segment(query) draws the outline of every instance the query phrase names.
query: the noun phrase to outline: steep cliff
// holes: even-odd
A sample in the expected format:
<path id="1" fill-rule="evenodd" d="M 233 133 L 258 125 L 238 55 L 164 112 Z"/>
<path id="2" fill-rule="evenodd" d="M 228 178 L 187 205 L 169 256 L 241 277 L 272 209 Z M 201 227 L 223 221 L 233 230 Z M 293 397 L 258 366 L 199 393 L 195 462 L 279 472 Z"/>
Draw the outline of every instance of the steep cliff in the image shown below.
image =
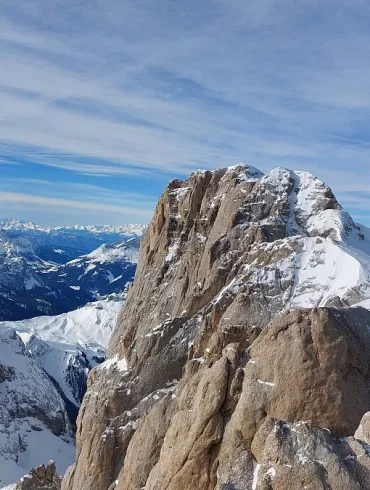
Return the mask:
<path id="1" fill-rule="evenodd" d="M 69 469 L 62 483 L 63 490 L 166 490 L 225 490 L 303 488 L 364 488 L 370 466 L 365 436 L 361 443 L 352 437 L 364 414 L 370 410 L 370 312 L 362 307 L 349 308 L 370 297 L 370 247 L 366 230 L 356 225 L 338 203 L 329 188 L 310 174 L 277 169 L 264 176 L 256 169 L 242 165 L 214 171 L 196 171 L 185 181 L 172 181 L 159 200 L 152 222 L 142 241 L 135 280 L 110 342 L 108 361 L 91 372 L 87 391 L 78 419 L 76 464 Z"/>

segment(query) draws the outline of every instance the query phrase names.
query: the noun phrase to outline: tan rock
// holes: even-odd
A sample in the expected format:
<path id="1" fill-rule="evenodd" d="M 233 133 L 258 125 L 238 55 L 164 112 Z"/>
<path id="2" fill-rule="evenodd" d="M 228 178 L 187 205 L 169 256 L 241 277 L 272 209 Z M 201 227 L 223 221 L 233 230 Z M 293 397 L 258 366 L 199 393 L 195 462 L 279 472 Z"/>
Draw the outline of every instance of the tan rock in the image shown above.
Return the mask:
<path id="1" fill-rule="evenodd" d="M 269 179 L 253 180 L 248 169 L 240 166 L 211 172 L 195 172 L 185 181 L 172 181 L 159 200 L 153 220 L 141 243 L 139 262 L 134 282 L 110 343 L 108 365 L 93 370 L 78 419 L 77 460 L 64 479 L 63 490 L 188 490 L 246 490 L 251 488 L 256 475 L 257 464 L 261 464 L 260 488 L 283 488 L 284 477 L 293 485 L 287 467 L 281 466 L 275 480 L 264 458 L 281 457 L 293 447 L 300 447 L 291 429 L 287 434 L 288 445 L 279 452 L 282 441 L 268 421 L 274 419 L 285 420 L 281 424 L 309 420 L 342 436 L 353 434 L 365 412 L 369 411 L 369 362 L 370 344 L 367 332 L 370 314 L 361 309 L 337 310 L 333 308 L 300 310 L 277 317 L 300 294 L 312 297 L 312 307 L 322 303 L 311 281 L 297 283 L 295 258 L 307 251 L 306 239 L 310 236 L 309 247 L 321 247 L 324 239 L 341 239 L 334 223 L 322 232 L 310 226 L 303 211 L 292 220 L 292 192 L 299 192 L 292 172 L 281 168 Z M 366 481 L 367 454 L 357 456 L 364 459 L 362 481 L 350 469 L 334 479 L 334 474 L 344 468 L 336 451 L 323 467 L 313 463 L 307 468 L 295 459 L 297 478 L 314 488 L 323 488 L 322 471 L 329 471 L 333 487 Z M 342 210 L 326 186 L 316 183 L 314 210 Z M 352 304 L 360 296 L 360 291 L 346 291 L 345 299 L 327 295 L 326 302 L 337 305 Z M 307 429 L 307 437 L 320 446 L 326 444 L 323 429 Z M 315 249 L 311 266 L 324 261 L 321 251 Z M 346 446 L 344 454 L 353 456 L 354 450 Z"/>
<path id="2" fill-rule="evenodd" d="M 134 490 L 144 487 L 150 473 L 153 468 L 159 460 L 161 448 L 177 404 L 176 398 L 171 395 L 167 395 L 158 402 L 143 419 L 140 425 L 131 440 L 127 450 L 127 455 L 125 459 L 123 467 L 119 474 L 114 488 L 128 490 Z"/>
<path id="3" fill-rule="evenodd" d="M 370 312 L 362 309 L 349 309 L 339 310 L 327 308 L 310 310 L 295 310 L 276 319 L 261 334 L 253 344 L 250 352 L 251 360 L 246 364 L 243 391 L 235 415 L 246 440 L 250 442 L 260 424 L 266 416 L 286 421 L 311 420 L 322 427 L 327 427 L 338 435 L 343 436 L 354 434 L 363 414 L 370 409 L 370 352 L 367 346 L 370 345 L 370 336 L 367 326 L 370 321 Z"/>
<path id="4" fill-rule="evenodd" d="M 203 488 L 204 490 L 213 488 L 215 483 L 215 476 L 211 470 L 213 466 L 215 454 L 212 454 L 212 449 L 221 441 L 223 429 L 223 421 L 219 411 L 225 398 L 228 372 L 226 359 L 222 358 L 209 368 L 201 369 L 185 385 L 180 396 L 178 410 L 173 417 L 169 428 L 166 434 L 158 462 L 150 474 L 146 484 L 146 490 L 184 489 Z"/>
<path id="5" fill-rule="evenodd" d="M 347 446 L 347 442 L 336 440 L 327 430 L 319 428 L 308 422 L 299 422 L 291 424 L 285 422 L 266 419 L 257 432 L 252 444 L 252 451 L 257 453 L 259 465 L 255 473 L 255 490 L 263 490 L 270 488 L 274 490 L 300 490 L 304 488 L 316 489 L 351 490 L 366 488 L 358 478 L 357 470 L 361 463 L 356 461 L 356 457 L 350 449 L 340 447 Z M 370 458 L 366 455 L 366 459 L 370 462 Z M 344 449 L 346 456 L 342 457 Z"/>

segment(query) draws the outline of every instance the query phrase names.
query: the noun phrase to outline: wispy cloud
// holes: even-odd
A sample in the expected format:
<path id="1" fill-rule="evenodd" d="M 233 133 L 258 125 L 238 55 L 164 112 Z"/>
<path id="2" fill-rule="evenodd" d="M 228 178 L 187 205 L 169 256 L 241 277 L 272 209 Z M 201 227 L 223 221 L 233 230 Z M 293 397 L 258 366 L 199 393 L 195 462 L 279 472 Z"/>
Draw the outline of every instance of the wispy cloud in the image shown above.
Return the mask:
<path id="1" fill-rule="evenodd" d="M 102 212 L 103 211 L 110 213 L 119 214 L 119 215 L 123 223 L 126 215 L 135 216 L 146 222 L 151 217 L 152 210 L 133 208 L 135 207 L 126 207 L 119 205 L 106 204 L 99 202 L 87 202 L 75 200 L 70 200 L 36 196 L 28 194 L 5 192 L 0 191 L 0 202 L 5 203 L 20 203 L 30 205 L 34 205 L 39 207 L 44 206 L 48 206 L 57 207 L 58 209 L 67 208 Z"/>
<path id="2" fill-rule="evenodd" d="M 5 201 L 18 201 L 40 204 L 45 198 L 52 205 L 59 205 L 67 199 L 70 204 L 68 207 L 76 206 L 85 209 L 88 204 L 93 204 L 98 203 L 103 210 L 105 204 L 112 205 L 115 210 L 122 209 L 126 207 L 133 208 L 133 202 L 135 202 L 135 209 L 144 209 L 143 216 L 148 217 L 155 205 L 155 201 L 146 195 L 138 192 L 131 192 L 117 191 L 106 187 L 84 183 L 70 182 L 66 182 L 62 185 L 58 182 L 49 181 L 44 179 L 26 178 L 16 178 L 3 178 L 0 183 L 0 202 Z M 8 191 L 15 188 L 19 189 L 16 193 Z M 28 201 L 24 200 L 29 197 Z"/>
<path id="3" fill-rule="evenodd" d="M 370 141 L 368 134 L 370 115 L 370 70 L 368 63 L 370 52 L 370 5 L 364 0 L 350 4 L 342 0 L 299 2 L 292 0 L 220 0 L 200 2 L 160 0 L 156 2 L 126 0 L 50 2 L 46 0 L 20 3 L 3 0 L 0 27 L 1 68 L 0 73 L 0 164 L 13 164 L 17 159 L 74 174 L 122 179 L 142 177 L 150 180 L 154 172 L 166 181 L 169 174 L 185 175 L 195 168 L 212 168 L 245 160 L 265 171 L 278 165 L 311 170 L 322 178 L 346 199 L 345 193 L 362 192 L 370 180 Z M 361 206 L 370 206 L 369 198 L 365 194 Z M 103 205 L 109 197 L 101 195 Z"/>
<path id="4" fill-rule="evenodd" d="M 104 222 L 104 216 L 109 218 L 109 223 L 137 222 L 146 223 L 150 220 L 155 204 L 154 200 L 148 195 L 132 192 L 116 191 L 110 188 L 85 183 L 67 182 L 62 185 L 58 182 L 32 178 L 4 178 L 0 182 L 0 216 L 4 217 L 12 215 L 4 211 L 8 209 L 15 209 L 24 213 L 26 209 L 31 221 L 34 215 L 40 216 L 40 222 L 46 223 L 51 215 L 57 215 L 63 223 L 67 223 L 70 216 L 74 216 L 84 223 Z"/>

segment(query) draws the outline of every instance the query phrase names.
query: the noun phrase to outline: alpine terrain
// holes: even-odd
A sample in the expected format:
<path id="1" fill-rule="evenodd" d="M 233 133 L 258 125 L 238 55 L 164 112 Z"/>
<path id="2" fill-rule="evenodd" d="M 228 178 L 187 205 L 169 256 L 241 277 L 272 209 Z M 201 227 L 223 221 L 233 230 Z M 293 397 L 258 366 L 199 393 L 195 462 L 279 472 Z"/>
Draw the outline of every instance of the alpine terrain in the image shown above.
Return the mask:
<path id="1" fill-rule="evenodd" d="M 72 254 L 70 246 L 68 250 L 55 246 L 51 249 L 58 258 L 58 263 L 49 251 L 50 261 L 38 255 L 39 246 L 36 238 L 32 235 L 27 238 L 22 234 L 15 235 L 14 230 L 0 230 L 0 320 L 21 320 L 41 315 L 56 315 L 79 308 L 89 302 L 95 301 L 106 295 L 121 292 L 125 287 L 127 283 L 132 281 L 136 268 L 140 237 L 136 236 L 129 238 L 122 242 L 104 244 L 86 254 L 80 255 L 81 249 L 73 249 L 77 254 Z M 45 247 L 43 253 L 45 257 Z"/>
<path id="2" fill-rule="evenodd" d="M 89 370 L 104 360 L 106 347 L 118 314 L 123 304 L 124 294 L 110 296 L 103 300 L 89 304 L 80 309 L 53 317 L 42 317 L 16 322 L 0 322 L 0 487 L 13 483 L 27 473 L 29 469 L 52 459 L 56 462 L 59 472 L 63 473 L 73 461 L 75 451 L 73 427 L 82 398 L 86 390 L 86 383 Z M 60 481 L 55 474 L 55 468 L 51 466 L 48 475 L 60 485 Z M 31 490 L 34 486 L 26 486 L 37 476 L 26 478 L 22 488 Z"/>
<path id="3" fill-rule="evenodd" d="M 87 391 L 78 415 L 76 462 L 67 470 L 62 483 L 62 490 L 227 490 L 370 489 L 370 291 L 370 230 L 354 223 L 326 185 L 308 173 L 278 168 L 265 175 L 252 167 L 241 165 L 214 171 L 196 171 L 186 181 L 172 180 L 159 200 L 152 222 L 142 239 L 135 280 L 109 342 L 108 359 L 90 372 Z M 41 416 L 52 432 L 66 433 L 64 444 L 68 444 L 69 425 L 61 414 L 57 423 Z M 5 340 L 25 358 L 14 331 L 9 331 Z M 5 363 L 2 385 L 15 376 Z M 22 403 L 15 407 L 23 424 Z M 40 369 L 33 359 L 34 369 Z"/>
<path id="4" fill-rule="evenodd" d="M 1 415 L 0 436 L 0 487 L 13 483 L 23 476 L 32 467 L 44 460 L 53 459 L 57 461 L 62 473 L 73 460 L 74 448 L 73 433 L 62 397 L 46 373 L 29 353 L 21 339 L 12 328 L 0 328 L 0 408 Z"/>

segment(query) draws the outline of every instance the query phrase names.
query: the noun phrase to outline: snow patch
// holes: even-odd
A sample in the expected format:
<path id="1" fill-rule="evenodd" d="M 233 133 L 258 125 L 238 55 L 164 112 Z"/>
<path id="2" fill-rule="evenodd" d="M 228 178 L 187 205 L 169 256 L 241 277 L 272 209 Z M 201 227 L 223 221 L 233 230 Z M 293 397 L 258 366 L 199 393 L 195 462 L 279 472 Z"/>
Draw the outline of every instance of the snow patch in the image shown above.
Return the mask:
<path id="1" fill-rule="evenodd" d="M 170 194 L 176 198 L 178 202 L 180 202 L 184 200 L 184 199 L 191 190 L 193 188 L 189 187 L 179 187 L 181 188 L 174 189 L 170 191 Z"/>
<path id="2" fill-rule="evenodd" d="M 41 286 L 41 284 L 31 275 L 32 276 L 28 279 L 24 281 L 25 287 L 26 290 L 28 291 L 32 290 L 35 286 Z"/>
<path id="3" fill-rule="evenodd" d="M 169 246 L 167 253 L 165 257 L 165 262 L 171 262 L 176 256 L 179 246 L 179 239 L 176 239 L 173 244 Z"/>
<path id="4" fill-rule="evenodd" d="M 253 461 L 253 475 L 252 486 L 252 490 L 256 490 L 258 481 L 258 474 L 259 470 L 261 467 L 261 465 L 254 460 Z"/>
<path id="5" fill-rule="evenodd" d="M 53 249 L 54 252 L 60 254 L 65 254 L 65 251 L 64 251 L 60 249 Z"/>
<path id="6" fill-rule="evenodd" d="M 257 379 L 257 381 L 258 383 L 272 387 L 275 386 L 275 383 L 267 382 L 268 381 L 263 381 L 259 379 Z"/>
<path id="7" fill-rule="evenodd" d="M 118 355 L 117 353 L 113 358 L 108 359 L 97 367 L 97 369 L 103 369 L 107 370 L 111 368 L 112 366 L 116 369 L 120 371 L 124 372 L 128 370 L 127 362 L 125 358 L 123 358 L 119 360 Z"/>

